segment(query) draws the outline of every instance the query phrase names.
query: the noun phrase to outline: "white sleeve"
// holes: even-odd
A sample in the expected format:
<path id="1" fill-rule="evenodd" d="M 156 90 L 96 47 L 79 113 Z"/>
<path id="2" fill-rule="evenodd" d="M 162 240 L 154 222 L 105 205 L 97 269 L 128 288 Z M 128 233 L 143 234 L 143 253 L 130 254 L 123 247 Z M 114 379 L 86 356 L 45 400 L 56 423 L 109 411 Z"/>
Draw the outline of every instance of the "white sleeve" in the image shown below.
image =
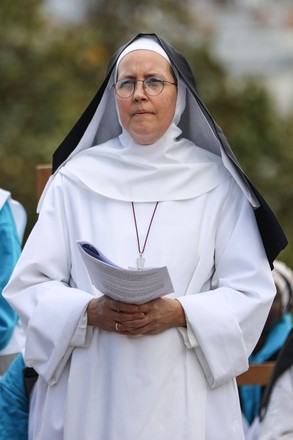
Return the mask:
<path id="1" fill-rule="evenodd" d="M 26 364 L 34 368 L 47 382 L 52 383 L 57 381 L 75 346 L 88 346 L 93 328 L 88 326 L 85 311 L 88 303 L 93 298 L 91 294 L 70 286 L 71 278 L 71 257 L 63 198 L 61 177 L 57 175 L 47 193 L 44 202 L 39 218 L 26 244 L 9 283 L 6 288 L 4 294 L 7 300 L 20 316 L 25 328 L 26 336 L 25 359 Z"/>
<path id="2" fill-rule="evenodd" d="M 181 303 L 184 309 L 187 321 L 187 330 L 181 329 L 186 347 L 190 349 L 194 349 L 209 383 L 211 387 L 215 387 L 240 374 L 248 368 L 248 358 L 257 342 L 268 314 L 275 292 L 275 286 L 256 222 L 253 210 L 251 206 L 236 184 L 232 184 L 222 206 L 216 233 L 214 256 L 214 271 L 211 278 L 210 290 L 177 298 Z"/>

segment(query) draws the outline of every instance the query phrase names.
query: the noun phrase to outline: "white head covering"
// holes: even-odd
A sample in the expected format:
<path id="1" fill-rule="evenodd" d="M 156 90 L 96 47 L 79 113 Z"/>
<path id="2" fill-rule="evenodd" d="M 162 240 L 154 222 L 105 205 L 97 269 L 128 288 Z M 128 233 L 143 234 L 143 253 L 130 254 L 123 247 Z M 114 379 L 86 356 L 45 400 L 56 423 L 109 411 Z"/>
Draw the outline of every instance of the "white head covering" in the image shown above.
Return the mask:
<path id="1" fill-rule="evenodd" d="M 81 182 L 91 190 L 108 197 L 120 200 L 141 202 L 169 200 L 181 200 L 198 196 L 209 191 L 230 176 L 224 167 L 220 157 L 195 146 L 191 141 L 180 137 L 182 132 L 178 125 L 186 104 L 186 88 L 183 82 L 177 76 L 177 101 L 173 121 L 161 138 L 152 145 L 138 145 L 121 125 L 115 101 L 115 110 L 121 129 L 120 134 L 107 142 L 89 148 L 74 156 L 60 171 L 68 177 Z M 116 78 L 118 66 L 122 58 L 132 51 L 141 50 L 150 50 L 162 56 L 170 63 L 169 58 L 161 46 L 153 40 L 145 38 L 140 38 L 128 46 L 121 54 L 118 60 L 114 74 L 114 78 Z"/>
<path id="2" fill-rule="evenodd" d="M 136 40 L 126 47 L 120 55 L 117 61 L 116 70 L 117 71 L 121 60 L 128 54 L 131 52 L 138 50 L 147 50 L 155 52 L 160 55 L 167 60 L 169 64 L 171 64 L 170 60 L 168 56 L 162 47 L 155 41 L 151 39 L 144 37 L 142 37 Z"/>

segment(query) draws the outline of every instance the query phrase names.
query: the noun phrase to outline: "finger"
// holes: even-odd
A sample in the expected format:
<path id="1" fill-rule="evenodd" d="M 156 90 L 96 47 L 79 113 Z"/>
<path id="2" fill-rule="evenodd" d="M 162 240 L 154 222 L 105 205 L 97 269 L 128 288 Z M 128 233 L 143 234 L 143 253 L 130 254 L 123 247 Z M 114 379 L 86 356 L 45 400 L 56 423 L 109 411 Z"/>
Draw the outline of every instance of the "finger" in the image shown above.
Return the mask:
<path id="1" fill-rule="evenodd" d="M 120 321 L 121 327 L 122 328 L 128 330 L 139 328 L 141 328 L 148 324 L 148 321 L 144 318 L 142 319 L 137 319 L 125 321 Z"/>
<path id="2" fill-rule="evenodd" d="M 110 302 L 110 308 L 117 311 L 129 313 L 136 313 L 140 310 L 138 310 L 138 306 L 134 304 L 129 304 L 118 301 L 112 300 Z"/>
<path id="3" fill-rule="evenodd" d="M 122 312 L 119 312 L 117 318 L 116 318 L 119 322 L 124 323 L 139 321 L 141 322 L 141 321 L 145 319 L 145 314 L 143 313 L 130 314 Z"/>
<path id="4" fill-rule="evenodd" d="M 138 310 L 142 312 L 147 313 L 163 305 L 162 300 L 162 298 L 154 300 L 153 300 L 146 303 L 142 304 L 138 306 Z"/>
<path id="5" fill-rule="evenodd" d="M 126 328 L 126 327 L 121 325 L 121 327 L 119 331 L 120 332 L 124 334 L 135 335 L 141 335 L 152 334 L 154 333 L 152 329 L 149 324 L 147 324 L 143 326 L 139 326 L 135 328 Z"/>
<path id="6" fill-rule="evenodd" d="M 123 324 L 120 323 L 116 321 L 115 323 L 114 321 L 113 332 L 118 333 L 122 335 L 128 335 L 132 334 L 128 330 L 124 328 Z"/>

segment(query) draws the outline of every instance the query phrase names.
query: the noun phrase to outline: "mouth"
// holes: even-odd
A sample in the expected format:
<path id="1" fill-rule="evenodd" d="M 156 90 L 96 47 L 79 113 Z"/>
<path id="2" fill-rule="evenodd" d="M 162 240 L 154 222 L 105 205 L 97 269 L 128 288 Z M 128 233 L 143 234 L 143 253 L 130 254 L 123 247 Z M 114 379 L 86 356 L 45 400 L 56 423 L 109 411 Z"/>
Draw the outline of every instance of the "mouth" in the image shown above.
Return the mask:
<path id="1" fill-rule="evenodd" d="M 150 114 L 150 115 L 154 113 L 151 112 L 146 110 L 140 109 L 142 110 L 138 110 L 134 112 L 133 111 L 133 116 L 138 115 L 146 115 Z"/>

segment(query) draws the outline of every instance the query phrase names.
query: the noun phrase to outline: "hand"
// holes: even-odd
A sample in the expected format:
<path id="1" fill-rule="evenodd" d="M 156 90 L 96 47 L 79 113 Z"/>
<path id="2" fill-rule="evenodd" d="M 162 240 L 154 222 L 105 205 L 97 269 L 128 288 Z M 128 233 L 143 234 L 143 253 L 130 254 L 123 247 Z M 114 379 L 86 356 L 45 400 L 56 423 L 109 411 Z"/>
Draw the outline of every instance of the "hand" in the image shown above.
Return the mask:
<path id="1" fill-rule="evenodd" d="M 123 323 L 128 322 L 136 323 L 136 325 L 140 325 L 143 319 L 145 319 L 145 312 L 139 311 L 139 307 L 137 305 L 124 303 L 113 300 L 106 296 L 101 296 L 90 301 L 87 308 L 88 325 L 95 326 L 107 331 L 117 332 L 116 323 Z"/>
<path id="2" fill-rule="evenodd" d="M 173 327 L 186 326 L 186 321 L 183 309 L 179 301 L 168 298 L 161 298 L 142 305 L 138 306 L 137 311 L 143 313 L 143 317 L 138 319 L 132 315 L 128 315 L 127 319 L 123 319 L 123 313 L 117 317 L 118 324 L 117 325 L 117 329 L 118 333 L 126 335 L 150 335 L 157 334 Z"/>
<path id="3" fill-rule="evenodd" d="M 113 300 L 106 296 L 104 296 L 91 300 L 87 308 L 88 320 L 88 325 L 96 326 L 104 330 L 118 333 L 124 335 L 149 335 L 156 334 L 173 327 L 186 326 L 186 321 L 183 309 L 179 301 L 168 298 L 161 298 L 142 305 L 127 304 Z"/>

